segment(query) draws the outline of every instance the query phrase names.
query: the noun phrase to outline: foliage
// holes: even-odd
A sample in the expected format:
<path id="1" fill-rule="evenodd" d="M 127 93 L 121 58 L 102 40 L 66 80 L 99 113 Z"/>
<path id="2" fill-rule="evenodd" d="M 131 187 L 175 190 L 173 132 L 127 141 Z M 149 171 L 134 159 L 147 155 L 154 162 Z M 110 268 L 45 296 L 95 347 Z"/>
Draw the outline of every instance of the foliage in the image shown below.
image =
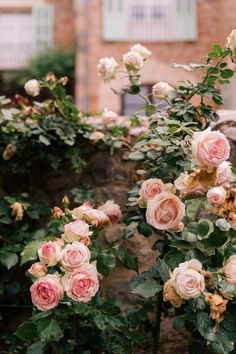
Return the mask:
<path id="1" fill-rule="evenodd" d="M 75 171 L 79 173 L 85 164 L 82 158 L 83 135 L 89 129 L 87 125 L 80 122 L 81 114 L 77 108 L 73 103 L 71 97 L 67 95 L 63 86 L 67 82 L 67 78 L 62 78 L 57 80 L 53 74 L 49 74 L 47 77 L 39 82 L 40 89 L 46 88 L 54 98 L 45 100 L 43 103 L 33 102 L 31 106 L 26 98 L 20 97 L 15 101 L 8 100 L 1 98 L 0 127 L 1 132 L 0 147 L 0 152 L 3 157 L 2 165 L 13 173 L 22 173 L 27 174 L 40 163 L 44 164 L 44 168 L 50 167 L 54 169 L 59 168 L 60 164 L 63 159 L 69 160 Z"/>
<path id="2" fill-rule="evenodd" d="M 152 310 L 149 305 L 145 308 L 138 310 L 135 308 L 130 308 L 127 313 L 123 313 L 121 304 L 115 300 L 110 299 L 104 300 L 102 293 L 102 284 L 100 289 L 97 293 L 89 302 L 77 301 L 73 300 L 66 294 L 58 306 L 46 311 L 41 312 L 35 309 L 29 320 L 18 327 L 15 334 L 18 339 L 13 347 L 15 353 L 19 348 L 27 353 L 46 353 L 49 349 L 61 354 L 67 352 L 74 353 L 133 353 L 134 347 L 142 345 L 146 341 L 146 336 L 144 330 L 144 326 L 148 326 L 148 311 Z M 92 231 L 89 248 L 92 256 L 92 261 L 96 266 L 101 275 L 106 276 L 111 272 L 115 265 L 116 257 L 119 257 L 117 245 L 112 244 L 102 248 L 98 241 L 99 231 L 99 227 L 95 225 L 95 220 L 89 219 L 83 215 L 81 220 L 86 220 L 89 224 Z M 62 233 L 60 241 L 73 245 L 74 241 L 71 243 L 67 243 L 66 238 L 66 229 L 63 225 L 72 225 L 67 223 L 73 219 L 71 215 L 75 215 L 74 211 L 83 210 L 87 207 L 88 212 L 95 211 L 90 206 L 85 204 L 79 208 L 68 210 L 68 204 L 65 204 L 64 211 L 57 209 L 61 214 L 53 221 L 58 223 L 56 236 Z M 43 245 L 35 241 L 27 244 L 22 254 L 22 263 L 29 262 L 38 258 L 37 250 Z M 65 272 L 65 269 L 56 265 L 52 267 L 46 264 L 51 275 L 56 270 L 56 274 Z M 51 233 L 42 238 L 45 245 L 49 240 L 58 242 L 59 238 L 55 238 Z M 125 261 L 129 262 L 129 255 L 126 250 L 120 257 Z M 103 219 L 106 224 L 109 219 Z M 84 242 L 82 237 L 79 243 Z M 100 227 L 103 226 L 100 219 Z M 44 275 L 42 277 L 38 279 L 44 279 Z"/>

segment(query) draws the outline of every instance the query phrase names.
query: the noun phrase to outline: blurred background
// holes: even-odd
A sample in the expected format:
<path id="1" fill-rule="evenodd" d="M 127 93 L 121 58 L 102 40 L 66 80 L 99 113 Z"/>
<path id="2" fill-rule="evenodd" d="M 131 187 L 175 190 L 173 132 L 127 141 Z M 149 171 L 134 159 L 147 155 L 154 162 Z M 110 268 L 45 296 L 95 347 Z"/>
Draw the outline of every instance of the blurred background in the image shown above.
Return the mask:
<path id="1" fill-rule="evenodd" d="M 106 56 L 114 56 L 118 62 L 124 53 L 135 43 L 141 43 L 153 52 L 149 62 L 143 69 L 143 91 L 149 92 L 153 84 L 160 80 L 169 82 L 173 86 L 177 81 L 188 78 L 194 80 L 198 77 L 193 73 L 187 73 L 180 69 L 171 69 L 170 64 L 174 62 L 179 63 L 202 62 L 213 43 L 218 43 L 224 47 L 226 38 L 232 29 L 236 27 L 236 1 L 228 0 L 47 0 L 0 0 L 0 95 L 14 96 L 16 92 L 23 93 L 23 83 L 30 78 L 40 78 L 51 70 L 58 76 L 68 75 L 70 82 L 67 88 L 69 93 L 73 95 L 77 104 L 82 110 L 91 111 L 99 111 L 104 107 L 108 107 L 122 114 L 128 114 L 134 111 L 139 104 L 138 97 L 129 95 L 120 97 L 114 95 L 109 86 L 118 88 L 124 85 L 124 79 L 105 86 L 98 76 L 96 67 L 100 58 Z M 236 109 L 236 82 L 234 78 L 232 84 L 225 86 L 223 90 L 225 101 L 224 109 Z"/>

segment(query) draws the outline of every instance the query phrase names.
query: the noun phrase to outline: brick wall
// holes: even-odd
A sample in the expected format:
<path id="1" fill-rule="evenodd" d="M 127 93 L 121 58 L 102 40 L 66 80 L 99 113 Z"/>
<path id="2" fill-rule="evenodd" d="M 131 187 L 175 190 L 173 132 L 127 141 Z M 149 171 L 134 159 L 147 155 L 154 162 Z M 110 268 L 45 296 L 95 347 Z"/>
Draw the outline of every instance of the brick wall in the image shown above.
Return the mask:
<path id="1" fill-rule="evenodd" d="M 186 73 L 180 70 L 170 68 L 170 63 L 175 62 L 181 63 L 188 62 L 201 62 L 213 43 L 225 44 L 225 40 L 232 28 L 236 27 L 236 1 L 228 0 L 197 0 L 198 41 L 195 42 L 149 43 L 143 43 L 151 50 L 153 54 L 149 62 L 143 70 L 144 83 L 154 83 L 160 80 L 167 81 L 173 84 L 177 81 L 184 78 L 196 79 L 195 75 Z M 84 109 L 97 111 L 106 106 L 119 112 L 121 108 L 121 102 L 119 97 L 115 97 L 108 86 L 104 85 L 98 77 L 96 67 L 99 58 L 106 56 L 114 56 L 118 61 L 124 52 L 128 51 L 130 47 L 133 43 L 121 42 L 104 42 L 102 39 L 102 9 L 101 11 L 102 0 L 89 0 L 85 2 L 81 1 L 81 5 L 78 9 L 76 19 L 76 27 L 78 48 L 77 69 L 77 75 L 78 79 L 76 88 L 78 105 Z M 121 82 L 114 82 L 112 87 L 119 87 Z M 234 81 L 232 92 L 235 91 L 236 86 Z M 234 100 L 232 108 L 236 107 L 235 97 Z"/>

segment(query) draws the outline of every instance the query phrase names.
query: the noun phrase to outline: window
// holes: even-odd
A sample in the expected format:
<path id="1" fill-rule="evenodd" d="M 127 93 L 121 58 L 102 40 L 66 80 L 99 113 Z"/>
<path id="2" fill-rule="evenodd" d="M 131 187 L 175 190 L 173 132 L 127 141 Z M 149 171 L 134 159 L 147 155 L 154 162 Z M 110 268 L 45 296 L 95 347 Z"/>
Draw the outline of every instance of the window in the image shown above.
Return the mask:
<path id="1" fill-rule="evenodd" d="M 197 36 L 196 9 L 196 0 L 103 0 L 103 38 L 108 41 L 178 41 L 176 40 L 189 41 L 196 40 Z"/>
<path id="2" fill-rule="evenodd" d="M 121 114 L 124 115 L 132 115 L 137 112 L 144 107 L 145 103 L 142 97 L 141 97 L 137 95 L 126 94 L 122 96 L 121 95 L 122 103 L 122 110 Z M 166 102 L 162 100 L 162 101 L 159 100 L 150 95 L 151 102 L 158 104 L 160 109 L 164 109 L 168 106 Z M 141 92 L 144 96 L 148 95 L 152 93 L 152 86 L 154 85 L 148 84 L 146 85 L 142 85 Z M 144 112 L 141 113 L 145 114 Z"/>
<path id="3" fill-rule="evenodd" d="M 0 13 L 0 70 L 14 70 L 23 68 L 34 54 L 47 49 L 53 44 L 53 8 L 49 5 L 33 7 L 31 12 L 6 12 Z"/>

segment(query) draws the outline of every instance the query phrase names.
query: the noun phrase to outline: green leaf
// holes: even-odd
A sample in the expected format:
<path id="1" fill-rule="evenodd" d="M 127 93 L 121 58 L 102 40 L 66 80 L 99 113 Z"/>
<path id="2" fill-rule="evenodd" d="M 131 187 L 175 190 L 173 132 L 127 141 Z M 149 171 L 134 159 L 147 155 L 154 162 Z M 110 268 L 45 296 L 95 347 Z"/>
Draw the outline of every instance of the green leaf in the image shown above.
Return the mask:
<path id="1" fill-rule="evenodd" d="M 43 343 L 39 342 L 37 342 L 33 344 L 29 347 L 28 348 L 26 351 L 26 354 L 44 354 L 44 347 Z"/>
<path id="2" fill-rule="evenodd" d="M 47 318 L 39 321 L 37 330 L 41 340 L 46 343 L 52 341 L 59 341 L 62 336 L 63 336 L 63 332 L 59 325 L 58 321 L 55 320 L 51 318 Z"/>
<path id="3" fill-rule="evenodd" d="M 134 287 L 131 291 L 131 293 L 135 294 L 147 299 L 154 296 L 162 290 L 162 287 L 158 281 L 154 279 L 149 278 L 145 280 L 141 279 L 141 283 L 140 283 Z"/>
<path id="4" fill-rule="evenodd" d="M 185 325 L 186 315 L 182 315 L 182 316 L 175 317 L 173 324 L 174 329 L 178 330 L 184 327 L 185 327 Z"/>
<path id="5" fill-rule="evenodd" d="M 47 146 L 51 144 L 51 143 L 45 136 L 41 135 L 39 135 L 39 141 L 43 143 L 43 144 Z"/>
<path id="6" fill-rule="evenodd" d="M 212 222 L 210 220 L 206 219 L 201 219 L 198 223 L 197 227 L 197 231 L 200 239 L 206 238 L 208 236 L 214 231 L 214 226 Z"/>
<path id="7" fill-rule="evenodd" d="M 222 70 L 221 73 L 221 77 L 225 79 L 231 78 L 234 74 L 234 71 L 229 69 L 224 69 L 226 70 Z"/>
<path id="8" fill-rule="evenodd" d="M 139 233 L 146 237 L 150 236 L 152 234 L 152 230 L 151 226 L 144 221 L 142 222 L 138 225 L 138 229 Z"/>
<path id="9" fill-rule="evenodd" d="M 179 249 L 188 250 L 192 248 L 192 245 L 188 242 L 184 240 L 175 240 L 171 242 L 170 247 L 176 248 Z"/>
<path id="10" fill-rule="evenodd" d="M 108 276 L 113 268 L 115 267 L 116 262 L 116 258 L 114 254 L 110 253 L 101 253 L 103 254 L 99 254 L 97 258 L 97 266 L 98 272 L 99 272 L 105 276 Z"/>
<path id="11" fill-rule="evenodd" d="M 212 341 L 215 339 L 215 334 L 213 321 L 210 318 L 208 313 L 201 311 L 199 311 L 196 316 L 196 327 L 199 332 L 203 338 L 207 340 Z"/>
<path id="12" fill-rule="evenodd" d="M 158 258 L 157 263 L 155 267 L 160 275 L 161 279 L 165 282 L 170 278 L 169 271 L 169 269 L 166 263 L 160 258 Z"/>
<path id="13" fill-rule="evenodd" d="M 121 248 L 120 247 L 119 257 L 126 267 L 131 270 L 136 270 L 134 271 L 138 272 L 138 264 L 137 257 L 129 252 L 125 247 Z"/>
<path id="14" fill-rule="evenodd" d="M 41 241 L 35 240 L 37 241 L 33 241 L 27 244 L 23 251 L 21 253 L 21 266 L 29 261 L 31 261 L 37 259 L 38 255 L 37 253 L 39 248 L 41 247 L 44 242 L 45 241 Z"/>
<path id="15" fill-rule="evenodd" d="M 219 332 L 215 333 L 214 341 L 210 343 L 210 347 L 214 350 L 215 353 L 220 354 L 230 354 L 230 353 L 234 348 L 234 342 L 229 339 L 225 332 L 221 331 L 223 332 Z"/>
<path id="16" fill-rule="evenodd" d="M 131 152 L 133 153 L 129 154 L 129 159 L 133 161 L 138 161 L 144 159 L 144 154 L 138 151 L 134 151 L 136 152 Z"/>
<path id="17" fill-rule="evenodd" d="M 22 324 L 21 324 L 17 329 L 15 333 L 16 336 L 24 342 L 30 341 L 36 338 L 37 336 L 37 329 L 34 323 L 32 322 L 26 322 Z"/>
<path id="18" fill-rule="evenodd" d="M 0 262 L 1 260 L 2 265 L 6 267 L 8 269 L 9 269 L 15 266 L 18 262 L 18 255 L 15 253 L 8 253 L 4 255 L 1 255 Z"/>
<path id="19" fill-rule="evenodd" d="M 146 115 L 149 117 L 155 113 L 156 111 L 156 106 L 153 104 L 147 104 L 146 107 Z"/>
<path id="20" fill-rule="evenodd" d="M 183 252 L 176 250 L 172 250 L 174 251 L 170 251 L 165 255 L 164 260 L 165 262 L 170 268 L 172 270 L 177 267 L 178 267 L 179 264 L 185 261 L 185 256 Z"/>

